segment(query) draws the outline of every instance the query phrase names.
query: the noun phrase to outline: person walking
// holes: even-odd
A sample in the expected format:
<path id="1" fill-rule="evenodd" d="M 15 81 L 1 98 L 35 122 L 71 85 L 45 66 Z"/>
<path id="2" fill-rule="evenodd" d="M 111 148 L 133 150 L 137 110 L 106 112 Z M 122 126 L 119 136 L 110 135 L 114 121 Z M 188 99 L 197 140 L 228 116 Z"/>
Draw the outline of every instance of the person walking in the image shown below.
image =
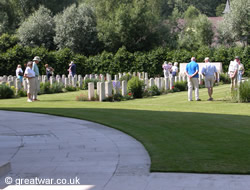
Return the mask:
<path id="1" fill-rule="evenodd" d="M 27 86 L 28 84 L 27 89 L 27 102 L 32 102 L 32 95 L 34 94 L 35 90 L 35 81 L 36 75 L 34 71 L 32 69 L 32 64 L 33 64 L 31 61 L 27 63 L 27 65 L 24 75 L 24 77 L 28 79 L 27 82 Z"/>
<path id="2" fill-rule="evenodd" d="M 208 90 L 208 93 L 209 97 L 208 101 L 212 101 L 213 100 L 212 96 L 213 92 L 213 87 L 215 80 L 217 83 L 218 79 L 218 73 L 216 67 L 210 63 L 210 61 L 208 57 L 206 57 L 205 60 L 205 65 L 202 69 L 202 74 L 205 78 L 205 86 Z M 215 78 L 216 75 L 216 80 Z"/>
<path id="3" fill-rule="evenodd" d="M 188 78 L 188 101 L 193 101 L 192 98 L 192 92 L 194 87 L 195 89 L 195 97 L 196 101 L 201 101 L 201 99 L 199 99 L 199 82 L 198 78 L 199 74 L 199 66 L 197 62 L 196 61 L 195 57 L 192 57 L 191 60 L 191 62 L 187 64 L 185 72 Z"/>
<path id="4" fill-rule="evenodd" d="M 16 76 L 20 81 L 22 85 L 23 79 L 23 71 L 21 66 L 20 63 L 17 67 L 16 72 Z"/>
<path id="5" fill-rule="evenodd" d="M 33 60 L 33 64 L 32 69 L 35 73 L 35 88 L 33 96 L 33 100 L 36 101 L 40 101 L 37 99 L 37 95 L 40 89 L 40 86 L 38 78 L 39 76 L 39 69 L 37 65 L 41 60 L 40 57 L 36 56 L 35 56 Z"/>

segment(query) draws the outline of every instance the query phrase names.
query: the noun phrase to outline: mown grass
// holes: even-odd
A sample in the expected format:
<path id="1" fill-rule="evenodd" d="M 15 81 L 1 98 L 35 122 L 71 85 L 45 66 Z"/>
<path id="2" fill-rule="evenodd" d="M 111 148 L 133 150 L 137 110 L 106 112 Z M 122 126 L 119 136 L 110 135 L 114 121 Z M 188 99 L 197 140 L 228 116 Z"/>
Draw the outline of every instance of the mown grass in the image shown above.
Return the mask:
<path id="1" fill-rule="evenodd" d="M 0 100 L 0 109 L 23 111 L 51 114 L 88 120 L 104 124 L 111 127 L 118 129 L 132 136 L 141 142 L 145 147 L 149 153 L 152 161 L 151 172 L 185 172 L 208 173 L 227 173 L 250 174 L 250 104 L 234 103 L 224 100 L 229 94 L 229 85 L 225 85 L 214 88 L 214 102 L 206 101 L 207 97 L 207 89 L 200 90 L 200 96 L 203 101 L 199 102 L 187 102 L 187 92 L 183 92 L 164 95 L 156 97 L 120 102 L 81 102 L 75 101 L 75 97 L 81 93 L 86 93 L 86 91 L 58 94 L 40 96 L 40 102 L 27 103 L 25 98 L 4 100 Z"/>

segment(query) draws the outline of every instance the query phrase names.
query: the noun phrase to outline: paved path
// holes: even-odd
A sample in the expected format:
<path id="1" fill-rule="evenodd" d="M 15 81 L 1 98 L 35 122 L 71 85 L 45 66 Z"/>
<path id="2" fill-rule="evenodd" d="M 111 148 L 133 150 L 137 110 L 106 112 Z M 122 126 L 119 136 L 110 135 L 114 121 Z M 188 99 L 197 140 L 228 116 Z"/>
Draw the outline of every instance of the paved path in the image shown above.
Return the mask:
<path id="1" fill-rule="evenodd" d="M 149 173 L 150 161 L 148 154 L 142 145 L 131 137 L 117 130 L 106 127 L 102 125 L 86 121 L 61 117 L 40 114 L 15 112 L 0 111 L 0 164 L 10 161 L 12 170 L 6 175 L 0 178 L 0 189 L 9 190 L 32 189 L 44 189 L 44 186 L 25 185 L 17 186 L 13 184 L 22 182 L 24 185 L 27 181 L 20 181 L 27 178 L 31 184 L 40 183 L 53 184 L 46 186 L 46 189 L 89 190 L 177 190 L 250 190 L 250 176 L 238 175 L 219 175 L 197 174 L 165 173 Z M 56 182 L 61 183 L 60 179 L 64 183 L 80 182 L 80 185 L 55 185 Z M 12 177 L 12 185 L 6 185 L 5 181 L 6 177 Z"/>

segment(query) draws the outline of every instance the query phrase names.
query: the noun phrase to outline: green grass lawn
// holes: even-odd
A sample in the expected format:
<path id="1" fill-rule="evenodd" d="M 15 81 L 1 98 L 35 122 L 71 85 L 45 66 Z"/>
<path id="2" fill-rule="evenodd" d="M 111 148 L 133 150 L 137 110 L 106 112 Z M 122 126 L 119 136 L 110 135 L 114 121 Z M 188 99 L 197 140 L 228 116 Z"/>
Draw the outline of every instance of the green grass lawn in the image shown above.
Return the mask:
<path id="1" fill-rule="evenodd" d="M 201 102 L 187 102 L 187 92 L 183 92 L 142 99 L 120 102 L 79 102 L 75 101 L 75 97 L 81 93 L 86 93 L 86 91 L 49 95 L 45 95 L 39 96 L 40 102 L 27 103 L 25 98 L 0 100 L 0 109 L 43 113 L 71 117 L 93 121 L 121 130 L 139 140 L 145 147 L 149 153 L 152 161 L 151 172 L 187 172 L 210 173 L 229 173 L 250 174 L 250 103 L 234 103 L 223 100 L 229 95 L 229 85 L 224 85 L 215 88 L 214 99 L 216 100 L 212 102 L 206 101 L 208 97 L 206 89 L 201 89 L 200 94 Z"/>

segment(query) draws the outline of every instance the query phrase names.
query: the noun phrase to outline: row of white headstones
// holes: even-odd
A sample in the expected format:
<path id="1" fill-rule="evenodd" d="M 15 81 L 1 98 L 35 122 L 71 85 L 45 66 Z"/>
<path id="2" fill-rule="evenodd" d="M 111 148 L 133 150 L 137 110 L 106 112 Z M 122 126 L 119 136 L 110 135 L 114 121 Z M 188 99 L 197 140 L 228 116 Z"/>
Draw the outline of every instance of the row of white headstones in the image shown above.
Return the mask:
<path id="1" fill-rule="evenodd" d="M 97 83 L 97 93 L 99 96 L 99 100 L 102 101 L 107 97 L 112 96 L 112 92 L 117 93 L 121 93 L 122 97 L 127 95 L 127 81 L 119 81 L 121 77 L 125 76 L 127 73 L 119 73 L 118 75 L 114 75 L 114 80 L 112 80 L 112 76 L 110 74 L 106 74 L 106 78 L 103 74 L 97 75 L 99 74 L 95 74 L 85 75 L 84 79 L 81 75 L 75 75 L 74 77 L 70 75 L 66 76 L 67 75 L 61 75 L 51 76 L 49 81 L 46 75 L 39 76 L 39 81 L 43 83 L 50 82 L 51 86 L 52 84 L 57 83 L 63 84 L 65 88 L 69 86 L 76 87 L 82 87 L 84 81 L 88 79 L 97 79 L 101 81 Z M 162 89 L 168 90 L 172 89 L 174 82 L 183 81 L 187 81 L 187 76 L 183 74 L 179 74 L 179 75 L 173 78 L 171 74 L 168 78 L 159 77 L 153 78 L 148 79 L 148 73 L 144 72 L 140 73 L 141 72 L 135 73 L 131 74 L 134 76 L 138 76 L 139 79 L 144 81 L 145 89 L 147 89 L 155 85 L 160 89 L 158 90 L 164 90 Z M 0 78 L 0 83 L 7 83 L 11 86 L 15 87 L 17 91 L 23 87 L 27 91 L 27 80 L 23 79 L 23 86 L 19 79 L 15 76 L 4 76 Z M 88 99 L 92 100 L 95 94 L 94 87 L 94 83 L 90 82 L 88 85 Z M 202 82 L 203 76 L 199 74 L 199 80 L 201 84 Z"/>

